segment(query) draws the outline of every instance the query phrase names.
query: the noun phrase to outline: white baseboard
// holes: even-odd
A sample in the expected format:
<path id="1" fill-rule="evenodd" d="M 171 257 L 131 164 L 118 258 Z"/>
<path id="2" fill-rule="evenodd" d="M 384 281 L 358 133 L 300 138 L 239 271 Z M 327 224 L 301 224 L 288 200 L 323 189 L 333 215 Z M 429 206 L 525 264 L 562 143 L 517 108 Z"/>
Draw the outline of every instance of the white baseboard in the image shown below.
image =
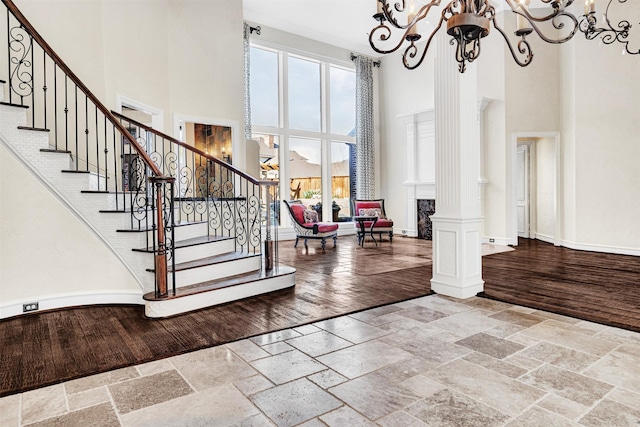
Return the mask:
<path id="1" fill-rule="evenodd" d="M 499 238 L 487 237 L 483 237 L 482 239 L 482 243 L 491 244 L 501 246 L 506 246 L 511 245 L 514 243 L 508 238 Z"/>
<path id="2" fill-rule="evenodd" d="M 3 319 L 20 315 L 27 314 L 23 312 L 23 304 L 38 303 L 39 307 L 37 311 L 33 311 L 33 313 L 48 310 L 70 307 L 103 304 L 129 304 L 144 305 L 141 291 L 130 292 L 119 290 L 102 290 L 84 294 L 75 293 L 56 295 L 48 295 L 22 300 L 16 300 L 0 305 L 0 319 Z"/>
<path id="3" fill-rule="evenodd" d="M 398 228 L 394 228 L 394 236 L 419 237 L 418 236 L 418 230 L 416 229 L 411 229 L 405 228 L 407 229 Z"/>
<path id="4" fill-rule="evenodd" d="M 536 233 L 535 235 L 535 239 L 548 243 L 552 244 L 556 244 L 555 239 L 553 236 L 543 235 L 545 234 Z"/>
<path id="5" fill-rule="evenodd" d="M 587 244 L 563 240 L 561 244 L 563 246 L 571 249 L 587 251 L 616 254 L 623 255 L 640 256 L 640 248 L 634 248 L 622 247 L 603 245 Z"/>

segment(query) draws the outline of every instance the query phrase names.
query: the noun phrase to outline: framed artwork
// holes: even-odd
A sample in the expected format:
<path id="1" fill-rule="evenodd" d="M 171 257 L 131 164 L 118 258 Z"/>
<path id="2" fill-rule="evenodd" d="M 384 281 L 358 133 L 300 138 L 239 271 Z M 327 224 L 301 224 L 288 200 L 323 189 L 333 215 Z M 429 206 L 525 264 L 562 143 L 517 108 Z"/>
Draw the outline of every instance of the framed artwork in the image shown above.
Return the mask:
<path id="1" fill-rule="evenodd" d="M 198 149 L 204 152 L 227 163 L 232 164 L 233 148 L 232 130 L 231 126 L 193 123 L 193 145 Z"/>

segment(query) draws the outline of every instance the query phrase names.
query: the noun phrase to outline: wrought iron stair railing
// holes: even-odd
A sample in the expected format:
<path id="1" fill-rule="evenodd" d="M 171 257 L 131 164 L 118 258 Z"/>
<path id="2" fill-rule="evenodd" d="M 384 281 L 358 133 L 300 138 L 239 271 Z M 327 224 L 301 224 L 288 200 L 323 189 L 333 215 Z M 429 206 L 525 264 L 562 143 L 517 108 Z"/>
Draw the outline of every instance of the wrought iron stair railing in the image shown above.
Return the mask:
<path id="1" fill-rule="evenodd" d="M 93 191 L 113 194 L 113 210 L 130 213 L 131 229 L 153 231 L 147 245 L 152 248 L 155 258 L 155 287 L 157 295 L 168 295 L 167 278 L 167 260 L 172 258 L 172 239 L 174 178 L 164 174 L 145 151 L 138 145 L 135 139 L 62 60 L 30 23 L 11 0 L 1 0 L 5 7 L 6 17 L 0 25 L 0 32 L 7 38 L 0 45 L 0 57 L 6 58 L 6 65 L 1 65 L 0 74 L 8 73 L 3 78 L 7 83 L 4 103 L 27 108 L 27 129 L 49 132 L 50 150 L 71 155 L 71 167 L 64 172 L 90 174 Z"/>
<path id="2" fill-rule="evenodd" d="M 0 57 L 6 58 L 7 64 L 0 69 L 0 77 L 7 81 L 5 103 L 28 108 L 28 129 L 48 132 L 51 150 L 71 155 L 72 166 L 65 172 L 91 174 L 92 191 L 112 194 L 112 211 L 129 213 L 131 230 L 147 231 L 147 246 L 154 253 L 155 289 L 156 297 L 163 298 L 175 293 L 176 280 L 167 280 L 172 269 L 167 265 L 175 260 L 174 243 L 174 229 L 177 222 L 207 221 L 209 233 L 235 238 L 235 250 L 264 256 L 264 269 L 272 269 L 277 259 L 277 230 L 274 206 L 279 206 L 278 182 L 259 181 L 227 164 L 179 141 L 107 109 L 62 60 L 18 9 L 11 0 L 1 0 L 6 8 L 6 18 L 0 26 L 0 33 L 7 35 L 4 43 L 0 43 Z M 3 77 L 3 68 L 8 76 Z"/>
<path id="3" fill-rule="evenodd" d="M 174 193 L 176 222 L 197 222 L 204 221 L 208 223 L 208 232 L 215 237 L 234 237 L 235 251 L 259 255 L 264 248 L 265 268 L 270 269 L 277 258 L 276 248 L 277 236 L 276 220 L 273 207 L 279 204 L 278 181 L 260 181 L 237 169 L 233 166 L 198 149 L 117 112 L 112 111 L 113 115 L 134 135 L 139 146 L 145 150 L 162 173 L 175 179 Z M 263 248 L 262 241 L 262 229 L 265 230 L 265 243 Z"/>

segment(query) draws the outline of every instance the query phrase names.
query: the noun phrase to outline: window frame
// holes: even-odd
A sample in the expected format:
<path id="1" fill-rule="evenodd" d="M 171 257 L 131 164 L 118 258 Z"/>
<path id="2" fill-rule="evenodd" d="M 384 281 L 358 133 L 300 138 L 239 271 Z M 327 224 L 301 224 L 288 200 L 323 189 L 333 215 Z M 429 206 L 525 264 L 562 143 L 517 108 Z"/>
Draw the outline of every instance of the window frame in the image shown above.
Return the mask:
<path id="1" fill-rule="evenodd" d="M 355 65 L 350 61 L 345 61 L 266 42 L 251 40 L 250 47 L 278 53 L 278 127 L 252 124 L 252 132 L 256 134 L 270 134 L 279 136 L 279 161 L 280 193 L 282 198 L 289 199 L 290 191 L 289 185 L 290 179 L 290 173 L 286 159 L 289 159 L 289 138 L 320 139 L 321 147 L 321 170 L 323 217 L 328 223 L 332 217 L 332 181 L 331 148 L 332 142 L 341 142 L 355 145 L 355 137 L 351 136 L 331 133 L 330 89 L 330 67 L 335 67 L 355 72 Z M 317 62 L 320 66 L 320 72 L 321 128 L 320 132 L 293 129 L 289 128 L 288 104 L 288 61 L 290 57 Z M 290 225 L 290 219 L 282 215 L 281 225 Z"/>

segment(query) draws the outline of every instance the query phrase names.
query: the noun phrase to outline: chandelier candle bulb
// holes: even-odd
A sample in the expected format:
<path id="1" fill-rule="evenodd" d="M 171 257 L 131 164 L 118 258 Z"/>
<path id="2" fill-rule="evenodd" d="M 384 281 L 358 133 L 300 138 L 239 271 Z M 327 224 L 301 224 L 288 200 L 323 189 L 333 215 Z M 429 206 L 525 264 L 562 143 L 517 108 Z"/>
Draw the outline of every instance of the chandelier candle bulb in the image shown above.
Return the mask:
<path id="1" fill-rule="evenodd" d="M 413 21 L 417 14 L 413 11 L 411 11 L 408 15 L 407 22 L 409 25 Z M 416 23 L 409 28 L 408 35 L 413 35 L 417 34 Z"/>
<path id="2" fill-rule="evenodd" d="M 528 22 L 526 18 L 523 15 L 517 14 L 517 30 L 523 30 L 528 27 Z"/>
<path id="3" fill-rule="evenodd" d="M 517 31 L 521 31 L 529 28 L 529 24 L 528 19 L 524 16 L 528 11 L 528 0 L 518 0 L 518 8 L 523 14 L 516 14 L 517 18 Z"/>
<path id="4" fill-rule="evenodd" d="M 585 15 L 589 14 L 590 13 L 595 13 L 596 8 L 595 7 L 595 0 L 585 0 Z"/>
<path id="5" fill-rule="evenodd" d="M 382 14 L 383 12 L 383 5 L 379 0 L 375 0 L 377 5 L 377 14 Z"/>

